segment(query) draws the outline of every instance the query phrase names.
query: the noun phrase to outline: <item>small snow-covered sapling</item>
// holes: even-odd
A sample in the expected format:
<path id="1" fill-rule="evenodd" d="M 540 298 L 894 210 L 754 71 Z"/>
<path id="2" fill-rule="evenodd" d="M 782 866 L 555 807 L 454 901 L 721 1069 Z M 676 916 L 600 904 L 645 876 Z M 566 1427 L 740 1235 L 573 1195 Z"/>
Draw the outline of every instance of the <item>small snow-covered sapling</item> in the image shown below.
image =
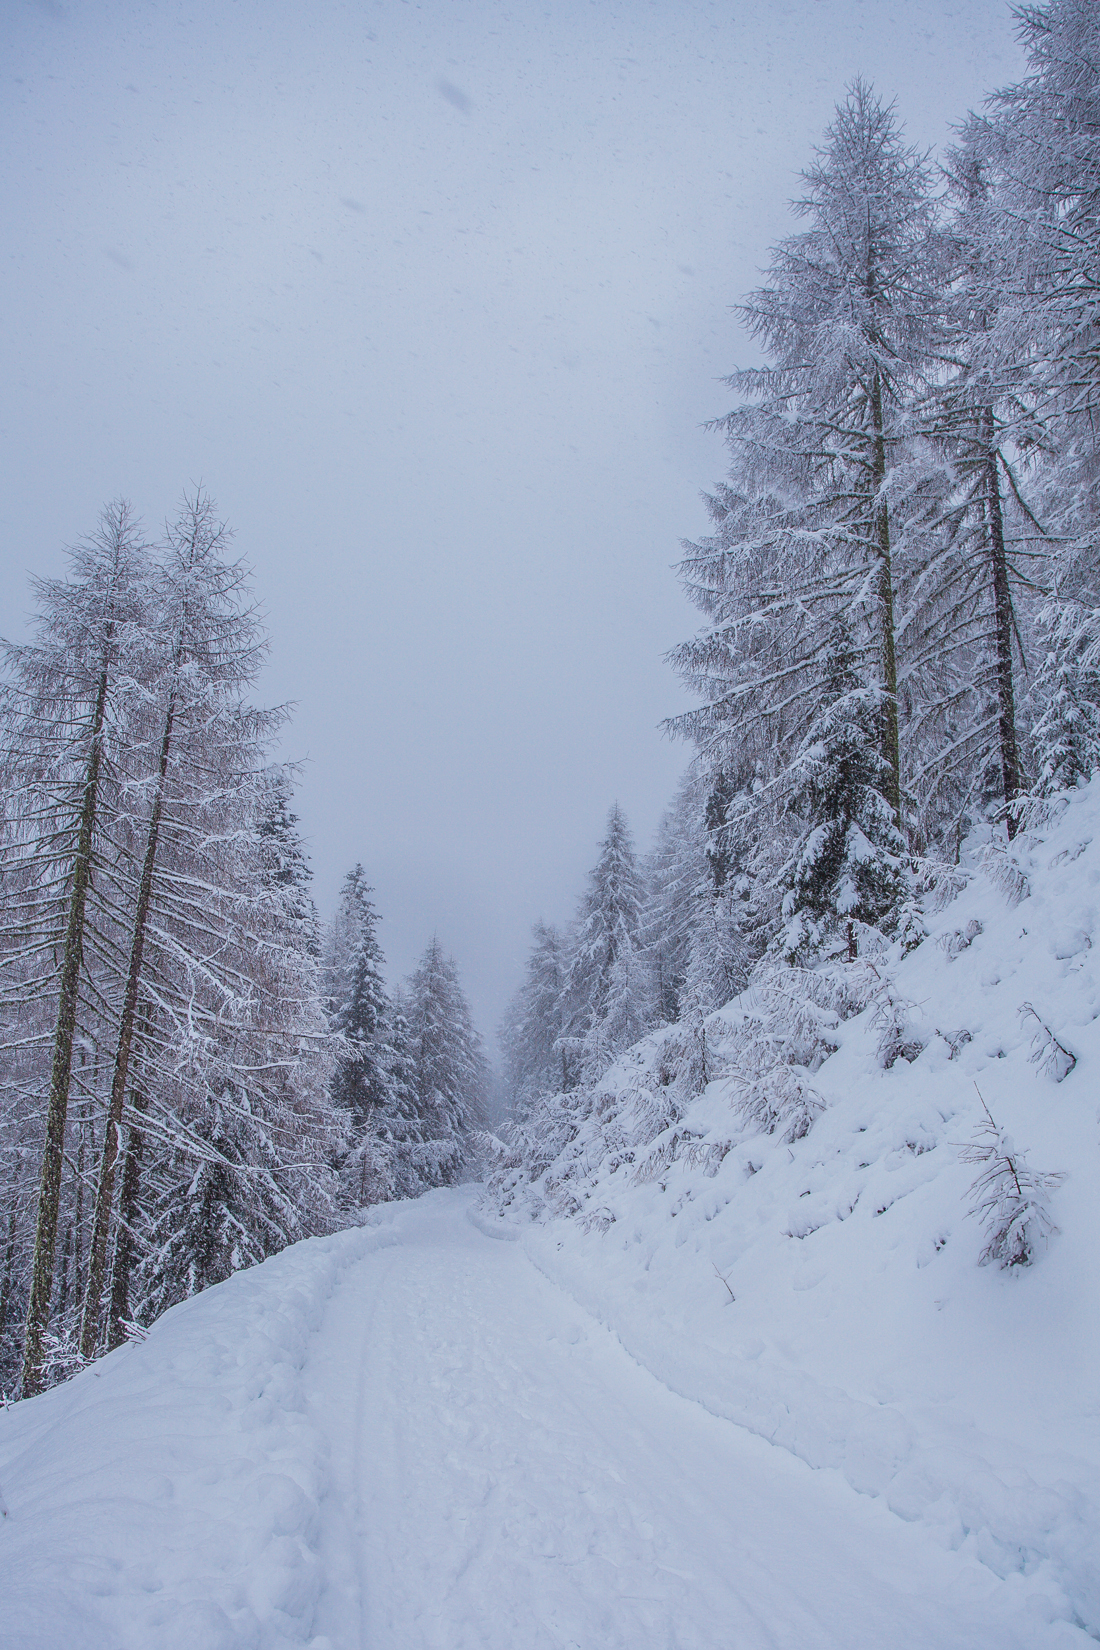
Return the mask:
<path id="1" fill-rule="evenodd" d="M 960 1150 L 961 1161 L 982 1165 L 982 1170 L 970 1188 L 971 1206 L 969 1212 L 982 1220 L 988 1239 L 978 1261 L 982 1266 L 995 1261 L 1002 1269 L 1032 1265 L 1037 1249 L 1057 1232 L 1049 1210 L 1048 1195 L 1066 1177 L 1061 1173 L 1036 1173 L 1027 1167 L 1027 1155 L 995 1121 L 975 1083 L 985 1116 L 972 1141 Z"/>

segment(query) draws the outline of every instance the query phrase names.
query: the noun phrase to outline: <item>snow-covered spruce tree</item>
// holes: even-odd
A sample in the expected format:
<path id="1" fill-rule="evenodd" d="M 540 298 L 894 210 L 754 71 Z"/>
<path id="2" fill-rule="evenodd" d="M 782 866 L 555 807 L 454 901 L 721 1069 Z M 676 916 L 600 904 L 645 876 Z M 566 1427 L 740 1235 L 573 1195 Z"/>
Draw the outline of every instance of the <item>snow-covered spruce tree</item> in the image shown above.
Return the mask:
<path id="1" fill-rule="evenodd" d="M 32 1097 L 44 1128 L 21 1389 L 29 1396 L 42 1387 L 44 1340 L 49 1319 L 74 1049 L 96 1047 L 108 1035 L 118 970 L 117 928 L 122 915 L 115 873 L 121 851 L 116 828 L 120 789 L 127 776 L 128 726 L 144 667 L 149 561 L 140 530 L 128 504 L 120 500 L 105 509 L 97 532 L 70 552 L 70 578 L 35 582 L 39 603 L 36 638 L 24 646 L 5 645 L 6 676 L 0 708 L 0 754 L 6 794 L 2 874 L 5 895 L 0 950 L 3 984 L 5 1083 Z"/>
<path id="2" fill-rule="evenodd" d="M 678 568 L 683 588 L 708 621 L 695 637 L 671 652 L 670 661 L 703 704 L 668 721 L 669 732 L 693 740 L 704 779 L 751 769 L 758 781 L 758 804 L 763 807 L 770 799 L 768 784 L 783 767 L 790 746 L 804 726 L 803 711 L 818 655 L 817 618 L 803 591 L 808 554 L 819 562 L 814 540 L 805 552 L 799 544 L 809 511 L 798 502 L 782 502 L 763 491 L 755 495 L 754 454 L 746 444 L 733 449 L 735 477 L 744 487 L 722 484 L 705 501 L 715 529 L 710 536 L 683 546 L 685 554 Z M 805 493 L 810 481 L 808 470 L 790 493 Z"/>
<path id="3" fill-rule="evenodd" d="M 641 864 L 645 895 L 642 910 L 641 935 L 653 982 L 654 1013 L 659 1020 L 673 1025 L 679 1018 L 680 1004 L 691 958 L 692 936 L 707 875 L 705 833 L 702 821 L 701 784 L 697 773 L 689 768 L 658 825 L 654 847 Z"/>
<path id="4" fill-rule="evenodd" d="M 407 1023 L 407 1042 L 421 1138 L 420 1153 L 424 1186 L 450 1185 L 460 1181 L 469 1164 L 475 1131 L 482 1125 L 487 1081 L 485 1060 L 466 997 L 461 988 L 454 960 L 446 956 L 437 938 L 433 937 L 397 1004 Z"/>
<path id="5" fill-rule="evenodd" d="M 350 1116 L 350 1147 L 341 1171 L 343 1198 L 355 1207 L 397 1196 L 417 1195 L 431 1180 L 426 1176 L 423 1131 L 419 1118 L 408 1041 L 408 1027 L 391 1000 L 383 981 L 384 960 L 376 933 L 378 918 L 361 864 L 347 875 L 328 941 L 328 997 L 331 1029 L 340 1040 L 331 1090 L 334 1103 Z"/>
<path id="6" fill-rule="evenodd" d="M 746 769 L 735 775 L 722 768 L 707 777 L 696 762 L 686 772 L 672 804 L 659 824 L 655 847 L 642 864 L 646 891 L 642 922 L 642 940 L 653 978 L 656 1017 L 675 1024 L 690 1003 L 705 1013 L 719 1007 L 743 989 L 771 934 L 776 902 L 768 881 L 759 835 L 760 818 L 753 793 L 753 773 Z"/>
<path id="7" fill-rule="evenodd" d="M 400 993 L 395 993 L 387 1025 L 389 1043 L 388 1058 L 392 1095 L 390 1104 L 376 1120 L 377 1137 L 385 1154 L 389 1176 L 389 1196 L 399 1198 L 416 1197 L 436 1183 L 436 1151 L 421 1113 L 418 1093 L 416 1052 L 406 1012 L 407 1004 Z"/>
<path id="8" fill-rule="evenodd" d="M 200 1035 L 181 1041 L 174 998 L 166 993 L 169 1012 L 141 1036 L 130 1103 L 131 1147 L 137 1130 L 151 1140 L 157 1152 L 142 1176 L 140 1217 L 136 1227 L 142 1256 L 134 1278 L 134 1316 L 147 1324 L 168 1306 L 303 1237 L 331 1229 L 336 1217 L 336 1179 L 331 1166 L 343 1142 L 342 1115 L 333 1108 L 328 1093 L 332 1067 L 314 954 L 295 945 L 281 923 L 278 898 L 270 900 L 258 855 L 234 889 L 243 926 L 233 939 L 223 933 L 243 997 L 228 1005 L 219 1024 L 201 998 L 195 1003 Z M 147 1086 L 152 1100 L 147 1110 L 140 1102 Z"/>
<path id="9" fill-rule="evenodd" d="M 285 935 L 295 950 L 314 958 L 317 964 L 319 982 L 323 973 L 321 928 L 316 906 L 311 894 L 312 870 L 298 827 L 300 821 L 291 806 L 297 769 L 293 765 L 275 764 L 266 772 L 257 830 L 261 881 L 278 907 Z"/>
<path id="10" fill-rule="evenodd" d="M 626 817 L 616 802 L 609 811 L 606 834 L 575 923 L 562 998 L 563 1007 L 561 1045 L 569 1057 L 572 1080 L 592 1084 L 621 1052 L 641 1037 L 653 1021 L 650 983 L 641 944 L 641 917 L 644 889 Z"/>
<path id="11" fill-rule="evenodd" d="M 757 805 L 755 766 L 720 770 L 710 778 L 703 815 L 708 876 L 693 927 L 684 999 L 704 1012 L 719 1007 L 746 986 L 757 963 L 764 954 L 778 918 L 777 899 L 774 887 L 775 836 L 766 842 L 762 828 L 764 816 Z"/>
<path id="12" fill-rule="evenodd" d="M 508 1006 L 500 1033 L 508 1107 L 514 1120 L 522 1122 L 535 1102 L 545 1094 L 560 1092 L 569 1086 L 567 1055 L 561 1046 L 563 993 L 566 962 L 565 941 L 556 926 L 539 921 L 532 929 L 533 943 L 526 963 L 524 979 Z"/>
<path id="13" fill-rule="evenodd" d="M 1100 608 L 1077 602 L 1052 598 L 1041 607 L 1037 622 L 1037 635 L 1043 651 L 1034 691 L 1038 714 L 1031 738 L 1039 763 L 1034 788 L 1037 797 L 1044 798 L 1086 782 L 1100 767 Z"/>
<path id="14" fill-rule="evenodd" d="M 362 1204 L 388 1196 L 390 1175 L 376 1142 L 374 1119 L 391 1103 L 392 1087 L 385 1030 L 390 1006 L 382 975 L 383 957 L 376 933 L 378 918 L 361 864 L 347 874 L 341 894 L 333 934 L 334 965 L 330 975 L 331 1028 L 341 1039 L 331 1090 L 334 1103 L 350 1114 L 351 1148 L 344 1171 L 345 1189 L 352 1202 Z"/>
<path id="15" fill-rule="evenodd" d="M 711 623 L 672 657 L 687 680 L 706 700 L 701 708 L 674 720 L 673 728 L 695 739 L 709 767 L 733 766 L 759 759 L 768 778 L 788 763 L 809 715 L 817 714 L 826 680 L 821 658 L 830 615 L 846 612 L 862 678 L 879 690 L 879 746 L 885 766 L 884 795 L 896 817 L 900 815 L 902 782 L 898 713 L 899 668 L 895 586 L 899 528 L 925 508 L 923 471 L 909 464 L 909 403 L 934 339 L 939 259 L 927 170 L 920 156 L 904 146 L 894 112 L 857 80 L 829 128 L 794 209 L 810 226 L 774 249 L 766 285 L 741 305 L 742 320 L 770 357 L 765 367 L 738 372 L 727 382 L 745 401 L 723 421 L 732 461 L 730 482 L 711 501 L 717 533 L 689 550 L 681 569 L 686 587 Z M 905 560 L 920 552 L 903 544 Z M 919 512 L 906 490 L 918 491 Z"/>
<path id="16" fill-rule="evenodd" d="M 884 792 L 891 777 L 880 745 L 881 688 L 865 686 L 858 678 L 845 623 L 839 616 L 831 627 L 824 706 L 811 722 L 791 769 L 788 807 L 800 821 L 800 840 L 779 878 L 784 891 L 781 952 L 788 961 L 802 963 L 841 948 L 851 962 L 857 957 L 859 930 L 891 925 L 903 895 L 905 845 Z"/>
<path id="17" fill-rule="evenodd" d="M 291 1236 L 303 1235 L 296 1205 L 280 1181 L 278 1143 L 263 1118 L 254 1114 L 248 1094 L 229 1083 L 220 1095 L 208 1095 L 195 1134 L 200 1127 L 203 1150 L 180 1154 L 168 1173 L 156 1177 L 156 1195 L 145 1232 L 145 1253 L 140 1273 L 142 1321 L 150 1323 L 169 1307 L 280 1250 Z"/>
<path id="18" fill-rule="evenodd" d="M 203 1064 L 170 1090 L 152 1037 L 141 1031 L 129 1105 L 131 1125 L 123 1176 L 112 1284 L 109 1345 L 124 1339 L 132 1277 L 138 1317 L 148 1323 L 168 1306 L 305 1236 L 331 1229 L 336 1217 L 336 1181 L 331 1166 L 343 1143 L 343 1116 L 331 1106 L 328 1091 L 332 1069 L 306 857 L 289 804 L 292 786 L 286 769 L 268 767 L 260 772 L 255 795 L 256 818 L 241 830 L 238 896 L 246 927 L 240 935 L 242 961 L 249 964 L 250 1013 L 228 1016 Z M 149 1087 L 157 1100 L 154 1143 L 166 1145 L 144 1178 L 140 1201 L 131 1172 L 141 1170 Z M 131 1257 L 141 1252 L 135 1276 Z"/>
<path id="19" fill-rule="evenodd" d="M 250 856 L 258 889 L 257 918 L 252 934 L 255 1011 L 242 1041 L 247 1064 L 236 1079 L 252 1088 L 251 1111 L 262 1115 L 271 1131 L 277 1154 L 276 1177 L 281 1191 L 289 1195 L 296 1215 L 279 1244 L 332 1229 L 336 1216 L 337 1182 L 332 1166 L 343 1148 L 347 1120 L 330 1099 L 334 1055 L 324 1002 L 322 961 L 315 907 L 309 893 L 312 871 L 289 804 L 292 794 L 291 770 L 275 765 L 261 773 Z"/>

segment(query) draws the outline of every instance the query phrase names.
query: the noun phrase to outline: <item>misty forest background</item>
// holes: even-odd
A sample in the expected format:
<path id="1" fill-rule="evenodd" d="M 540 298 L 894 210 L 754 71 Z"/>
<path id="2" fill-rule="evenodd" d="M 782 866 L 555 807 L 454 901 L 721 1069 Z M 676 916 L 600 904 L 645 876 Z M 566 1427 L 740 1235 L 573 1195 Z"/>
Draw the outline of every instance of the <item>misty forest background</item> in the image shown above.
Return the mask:
<path id="1" fill-rule="evenodd" d="M 703 622 L 671 658 L 697 702 L 669 725 L 694 753 L 649 854 L 639 856 L 617 803 L 572 926 L 536 925 L 527 970 L 501 1027 L 502 1076 L 491 1075 L 455 963 L 435 937 L 405 984 L 388 984 L 368 865 L 350 867 L 332 920 L 320 920 L 293 805 L 295 770 L 273 756 L 288 711 L 252 702 L 268 644 L 249 579 L 211 497 L 192 490 L 154 540 L 121 500 L 71 552 L 68 578 L 36 582 L 33 638 L 6 648 L 0 715 L 0 1390 L 29 1395 L 146 1328 L 165 1308 L 300 1239 L 348 1223 L 363 1206 L 485 1173 L 490 1156 L 531 1173 L 593 1097 L 610 1063 L 656 1026 L 680 1027 L 667 1044 L 667 1083 L 697 1093 L 707 1081 L 706 1015 L 754 982 L 770 1007 L 747 1058 L 761 1126 L 809 1127 L 794 1048 L 819 978 L 923 937 L 923 900 L 945 882 L 972 832 L 1009 840 L 1050 797 L 1091 777 L 1100 753 L 1097 412 L 1100 408 L 1100 16 L 1090 0 L 1054 0 L 1016 14 L 1030 72 L 961 124 L 955 146 L 938 163 L 908 147 L 899 111 L 859 80 L 848 88 L 803 175 L 796 232 L 773 249 L 762 286 L 739 309 L 764 363 L 729 378 L 728 474 L 708 500 L 712 532 L 684 549 L 679 575 Z"/>

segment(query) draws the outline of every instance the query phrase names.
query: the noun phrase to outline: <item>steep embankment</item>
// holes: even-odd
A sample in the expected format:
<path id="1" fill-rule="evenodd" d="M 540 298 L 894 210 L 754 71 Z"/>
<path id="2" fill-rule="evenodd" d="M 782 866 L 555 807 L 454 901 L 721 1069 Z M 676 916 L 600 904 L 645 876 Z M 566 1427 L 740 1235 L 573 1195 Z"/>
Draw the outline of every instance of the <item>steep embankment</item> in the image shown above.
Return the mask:
<path id="1" fill-rule="evenodd" d="M 1050 825 L 1006 851 L 991 845 L 964 858 L 965 887 L 928 921 L 929 939 L 891 968 L 874 1003 L 827 1034 L 836 1048 L 811 1079 L 825 1106 L 804 1138 L 788 1141 L 738 1120 L 733 1084 L 718 1079 L 660 1134 L 648 1127 L 661 1038 L 649 1038 L 609 1072 L 577 1131 L 543 1175 L 505 1174 L 497 1203 L 538 1265 L 616 1331 L 626 1348 L 670 1387 L 820 1467 L 837 1467 L 856 1489 L 881 1498 L 904 1519 L 926 1521 L 946 1546 L 973 1553 L 999 1574 L 1032 1577 L 1032 1609 L 1100 1632 L 1100 1146 L 1097 1075 L 1100 1070 L 1100 784 L 1073 796 Z M 1058 1232 L 1028 1270 L 978 1265 L 985 1234 L 968 1209 L 976 1169 L 959 1158 L 984 1116 L 976 1087 L 1036 1170 L 1066 1173 L 1050 1200 Z M 735 1048 L 741 1002 L 710 1021 L 710 1044 Z M 883 1037 L 905 1051 L 884 1069 Z M 1043 1027 L 1053 1031 L 1076 1065 L 1052 1049 Z"/>

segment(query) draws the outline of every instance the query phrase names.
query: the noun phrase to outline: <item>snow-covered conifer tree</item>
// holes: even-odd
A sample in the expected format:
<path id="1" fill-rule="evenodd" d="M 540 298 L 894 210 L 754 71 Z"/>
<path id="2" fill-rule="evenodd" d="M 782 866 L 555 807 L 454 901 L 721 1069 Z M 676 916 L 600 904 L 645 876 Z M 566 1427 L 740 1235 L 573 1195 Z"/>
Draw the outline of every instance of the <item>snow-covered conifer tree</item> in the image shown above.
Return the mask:
<path id="1" fill-rule="evenodd" d="M 177 1263 L 187 1248 L 199 1182 L 207 1165 L 227 1202 L 226 1229 L 248 1234 L 219 1251 L 239 1258 L 264 1254 L 332 1222 L 331 1161 L 339 1134 L 327 1095 L 329 1064 L 305 858 L 289 809 L 289 780 L 270 768 L 268 744 L 286 712 L 257 709 L 247 699 L 267 645 L 244 565 L 226 556 L 230 535 L 206 495 L 195 494 L 168 528 L 159 585 L 163 666 L 148 699 L 145 781 L 134 793 L 137 887 L 128 941 L 129 971 L 116 1042 L 106 1137 L 99 1178 L 95 1241 L 85 1301 L 83 1340 L 89 1355 L 97 1348 L 120 1131 L 128 1124 L 145 1145 L 138 1203 L 150 1216 L 142 1228 L 139 1313 L 147 1318 L 167 1302 L 186 1277 L 195 1287 L 210 1269 Z"/>
<path id="2" fill-rule="evenodd" d="M 1032 407 L 1056 456 L 1044 520 L 1072 555 L 1074 548 L 1086 550 L 1100 516 L 1097 494 L 1098 457 L 1095 430 L 1100 401 L 1100 364 L 1094 340 L 1100 307 L 1096 278 L 1100 263 L 1100 16 L 1091 0 L 1048 0 L 1021 8 L 1017 14 L 1021 43 L 1028 57 L 1029 75 L 993 98 L 988 140 L 998 167 L 1001 241 L 1012 261 L 1004 308 L 1018 358 L 1028 360 Z"/>
<path id="3" fill-rule="evenodd" d="M 418 1115 L 407 1027 L 387 993 L 382 974 L 384 960 L 377 936 L 378 917 L 360 864 L 346 877 L 330 938 L 329 986 L 330 1024 L 341 1041 L 332 1084 L 332 1098 L 350 1117 L 350 1150 L 342 1171 L 345 1199 L 359 1205 L 397 1196 L 417 1195 L 429 1181 L 424 1174 L 423 1129 Z"/>
<path id="4" fill-rule="evenodd" d="M 417 1064 L 411 1029 L 405 1011 L 408 1005 L 403 993 L 397 992 L 391 1005 L 387 1023 L 388 1048 L 387 1057 L 391 1088 L 390 1103 L 374 1120 L 376 1152 L 381 1154 L 387 1173 L 385 1196 L 401 1198 L 415 1197 L 435 1184 L 436 1154 L 420 1109 L 417 1081 Z"/>
<path id="5" fill-rule="evenodd" d="M 689 770 L 670 805 L 659 821 L 654 846 L 643 862 L 642 873 L 645 892 L 642 913 L 641 934 L 653 982 L 653 1010 L 658 1019 L 670 1024 L 678 1021 L 680 1004 L 690 960 L 692 934 L 706 874 L 704 837 L 697 775 Z"/>
<path id="6" fill-rule="evenodd" d="M 1100 13 L 1092 0 L 1050 0 L 1019 9 L 1018 26 L 1030 73 L 994 98 L 987 141 L 997 164 L 1000 238 L 1010 262 L 1003 321 L 1017 359 L 1027 363 L 1027 404 L 1035 424 L 1037 514 L 1047 537 L 1049 568 L 1040 622 L 1040 646 L 1046 655 L 1035 697 L 1039 790 L 1056 789 L 1063 771 L 1069 782 L 1093 765 L 1097 658 L 1100 653 L 1100 574 L 1096 548 L 1100 522 L 1100 448 L 1096 433 L 1100 402 L 1100 360 L 1095 343 L 1100 314 Z"/>
<path id="7" fill-rule="evenodd" d="M 341 894 L 335 927 L 339 937 L 341 958 L 331 977 L 332 1029 L 344 1040 L 333 1077 L 332 1093 L 335 1103 L 349 1111 L 356 1143 L 368 1136 L 372 1111 L 385 1106 L 390 1096 L 390 1077 L 382 1055 L 386 1045 L 383 1030 L 390 1007 L 382 975 L 383 957 L 377 937 L 378 916 L 360 863 L 347 874 Z"/>
<path id="8" fill-rule="evenodd" d="M 774 878 L 776 850 L 783 833 L 763 829 L 766 816 L 757 805 L 754 768 L 744 767 L 738 770 L 720 769 L 712 775 L 703 810 L 707 875 L 693 928 L 689 963 L 685 983 L 685 1001 L 701 1012 L 720 1007 L 744 988 L 767 946 L 778 915 Z"/>
<path id="9" fill-rule="evenodd" d="M 135 754 L 146 761 L 132 788 L 131 813 L 135 846 L 125 981 L 117 1029 L 81 1330 L 81 1355 L 93 1357 L 99 1338 L 117 1165 L 135 1029 L 148 1003 L 146 951 L 152 929 L 171 923 L 172 944 L 159 950 L 167 969 L 158 982 L 162 991 L 172 975 L 192 1042 L 196 1028 L 195 985 L 217 983 L 205 1009 L 210 1020 L 223 1020 L 226 996 L 241 1001 L 239 953 L 227 973 L 224 966 L 234 951 L 225 943 L 239 923 L 236 902 L 244 876 L 241 826 L 253 824 L 263 773 L 262 741 L 283 719 L 280 714 L 245 710 L 241 695 L 252 682 L 266 646 L 255 612 L 242 605 L 245 571 L 223 555 L 230 536 L 209 498 L 199 492 L 185 498 L 177 519 L 169 525 L 159 579 L 157 623 L 149 647 L 157 662 L 146 700 L 145 726 Z M 220 836 L 223 854 L 216 883 L 208 873 L 219 861 L 211 840 Z M 206 884 L 196 903 L 196 871 Z"/>
<path id="10" fill-rule="evenodd" d="M 1038 713 L 1031 737 L 1039 762 L 1034 791 L 1042 798 L 1086 782 L 1100 766 L 1100 609 L 1081 603 L 1052 597 L 1040 610 L 1037 622 L 1038 639 L 1044 650 L 1033 691 Z"/>
<path id="11" fill-rule="evenodd" d="M 508 1100 L 513 1116 L 520 1121 L 539 1096 L 568 1088 L 568 1059 L 560 1044 L 566 959 L 564 939 L 556 926 L 538 921 L 532 931 L 533 943 L 526 962 L 525 977 L 510 1003 L 500 1033 Z"/>
<path id="12" fill-rule="evenodd" d="M 857 675 L 844 621 L 838 617 L 831 630 L 825 704 L 811 723 L 791 770 L 789 808 L 800 819 L 801 837 L 779 880 L 784 888 L 782 952 L 791 961 L 803 962 L 820 954 L 841 933 L 849 961 L 857 956 L 859 927 L 889 926 L 902 896 L 904 842 L 884 792 L 890 780 L 879 737 L 881 688 L 864 686 Z"/>
<path id="13" fill-rule="evenodd" d="M 710 501 L 717 532 L 689 550 L 681 569 L 686 588 L 710 620 L 704 631 L 672 656 L 687 681 L 705 697 L 703 707 L 673 720 L 672 728 L 695 739 L 710 769 L 759 761 L 765 782 L 786 766 L 826 691 L 822 655 L 831 614 L 846 612 L 862 679 L 879 690 L 878 731 L 885 797 L 896 818 L 901 810 L 897 586 L 899 538 L 917 507 L 908 495 L 914 486 L 923 512 L 924 473 L 909 466 L 909 408 L 935 336 L 939 278 L 934 208 L 923 158 L 904 145 L 894 113 L 857 80 L 829 127 L 795 209 L 810 226 L 774 249 L 766 285 L 741 306 L 742 319 L 770 358 L 764 367 L 736 373 L 728 382 L 746 400 L 723 421 L 732 459 L 731 479 Z"/>
<path id="14" fill-rule="evenodd" d="M 625 1049 L 645 1033 L 653 1019 L 650 982 L 641 943 L 641 917 L 644 889 L 627 820 L 616 802 L 609 811 L 606 834 L 576 921 L 563 993 L 563 1026 L 561 1044 L 575 1064 L 576 1077 L 592 1082 Z"/>
<path id="15" fill-rule="evenodd" d="M 1064 1173 L 1038 1173 L 1028 1168 L 1027 1153 L 1018 1148 L 1002 1127 L 995 1122 L 983 1100 L 984 1120 L 977 1130 L 973 1141 L 960 1150 L 961 1161 L 981 1165 L 981 1171 L 970 1189 L 972 1203 L 970 1211 L 982 1221 L 987 1240 L 980 1257 L 980 1264 L 995 1263 L 1002 1268 L 1024 1267 L 1033 1263 L 1038 1251 L 1056 1231 L 1049 1207 L 1049 1194 L 1065 1179 Z"/>
<path id="16" fill-rule="evenodd" d="M 1019 453 L 1041 446 L 1045 435 L 1030 403 L 1027 357 L 1006 318 L 1006 299 L 1012 285 L 1011 233 L 1000 208 L 995 152 L 988 123 L 971 115 L 948 158 L 946 176 L 955 211 L 940 241 L 944 287 L 934 365 L 913 421 L 928 435 L 943 464 L 923 526 L 927 546 L 907 598 L 929 618 L 905 665 L 911 725 L 913 787 L 924 796 L 926 820 L 934 834 L 959 833 L 976 807 L 996 798 L 1011 836 L 1016 826 L 1015 802 L 1024 786 L 1017 683 L 1030 592 L 1042 570 L 1042 535 L 1024 498 Z"/>
<path id="17" fill-rule="evenodd" d="M 144 1235 L 145 1252 L 140 1273 L 142 1319 L 149 1323 L 169 1307 L 280 1250 L 291 1236 L 304 1236 L 296 1203 L 280 1180 L 278 1144 L 262 1118 L 253 1114 L 248 1095 L 228 1088 L 220 1096 L 208 1095 L 202 1117 L 193 1119 L 206 1150 L 178 1157 L 174 1172 L 158 1177 L 155 1197 Z"/>
<path id="18" fill-rule="evenodd" d="M 399 1006 L 407 1021 L 409 1051 L 422 1140 L 421 1153 L 425 1185 L 451 1185 L 462 1179 L 469 1161 L 475 1131 L 482 1125 L 486 1090 L 486 1067 L 479 1037 L 452 958 L 446 956 L 438 939 L 433 938 L 408 982 Z"/>
<path id="19" fill-rule="evenodd" d="M 22 1380 L 25 1395 L 43 1385 L 43 1345 L 50 1310 L 66 1128 L 75 1054 L 109 1036 L 109 980 L 117 974 L 118 866 L 122 845 L 118 825 L 122 787 L 129 777 L 129 730 L 144 673 L 149 556 L 130 506 L 119 500 L 104 511 L 98 531 L 70 552 L 71 578 L 36 582 L 40 605 L 35 640 L 21 647 L 6 645 L 0 740 L 6 796 L 2 873 L 6 894 L 2 935 L 4 1035 L 12 1056 L 8 1081 L 41 1098 L 44 1133 Z"/>

